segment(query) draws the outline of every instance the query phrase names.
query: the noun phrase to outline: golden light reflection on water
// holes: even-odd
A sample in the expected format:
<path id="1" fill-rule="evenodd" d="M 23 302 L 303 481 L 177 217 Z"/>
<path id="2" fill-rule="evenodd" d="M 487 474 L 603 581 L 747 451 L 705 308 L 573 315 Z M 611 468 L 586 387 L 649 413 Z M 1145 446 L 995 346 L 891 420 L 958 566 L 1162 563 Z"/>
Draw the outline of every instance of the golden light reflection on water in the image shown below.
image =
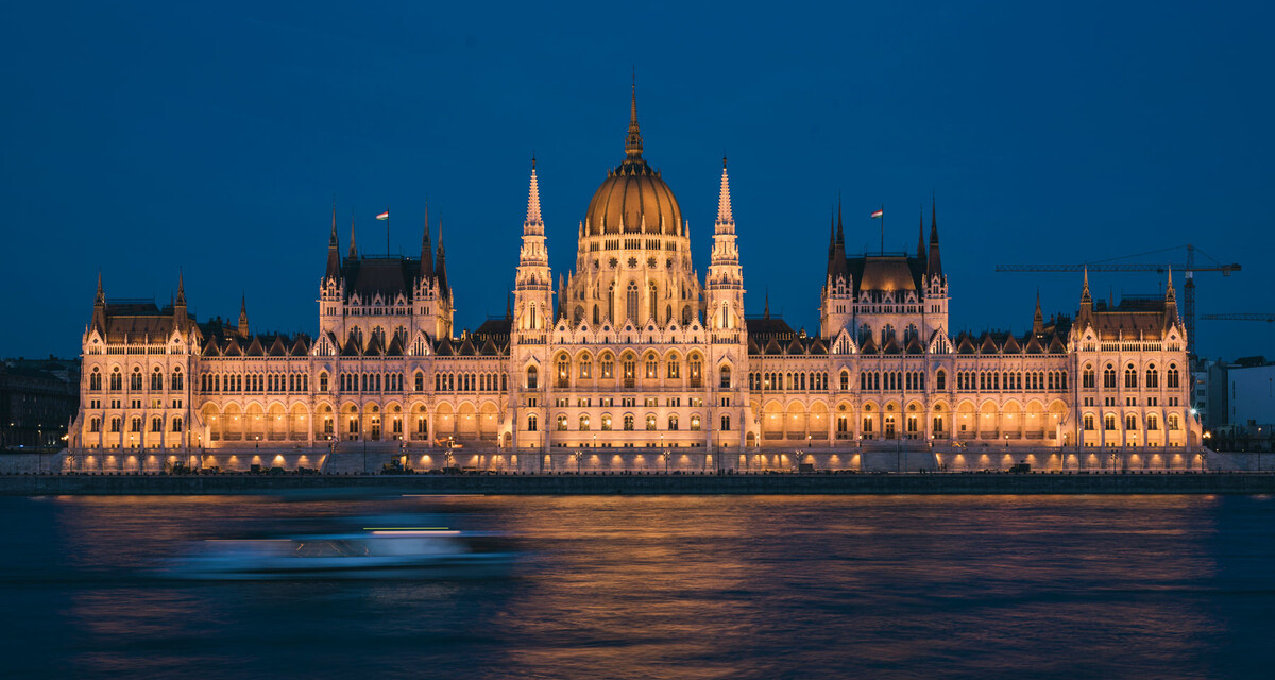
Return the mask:
<path id="1" fill-rule="evenodd" d="M 261 668 L 288 678 L 326 670 L 316 659 L 377 657 L 374 667 L 391 673 L 420 666 L 472 676 L 692 678 L 882 676 L 904 669 L 933 668 L 974 677 L 1006 674 L 1105 677 L 1112 667 L 1145 677 L 1183 677 L 1209 669 L 1208 641 L 1229 631 L 1212 598 L 1237 584 L 1217 549 L 1232 499 L 1201 497 L 509 497 L 277 502 L 268 498 L 58 498 L 57 537 L 75 569 L 107 571 L 115 581 L 73 589 L 65 618 L 80 642 L 78 661 L 86 671 L 119 670 L 144 653 L 146 667 L 171 668 L 200 658 L 210 677 L 234 677 L 234 669 Z M 188 540 L 311 519 L 414 511 L 447 512 L 449 526 L 508 531 L 533 555 L 511 579 L 470 581 L 292 582 L 193 584 L 159 582 L 136 573 Z M 276 640 L 297 647 L 278 661 Z M 201 639 L 200 651 L 178 651 L 190 639 Z M 1245 531 L 1269 531 L 1243 520 Z"/>

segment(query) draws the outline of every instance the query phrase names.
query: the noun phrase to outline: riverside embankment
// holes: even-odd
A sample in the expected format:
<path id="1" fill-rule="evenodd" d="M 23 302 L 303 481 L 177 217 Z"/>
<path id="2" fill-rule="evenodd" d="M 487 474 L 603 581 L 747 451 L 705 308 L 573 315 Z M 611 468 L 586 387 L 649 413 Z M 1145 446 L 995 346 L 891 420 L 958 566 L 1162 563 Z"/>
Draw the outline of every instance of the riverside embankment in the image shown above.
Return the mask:
<path id="1" fill-rule="evenodd" d="M 1250 495 L 1275 493 L 1275 474 L 1256 473 L 1029 474 L 973 473 L 965 474 L 785 474 L 763 475 L 476 475 L 128 475 L 0 475 L 0 495 L 178 495 L 279 493 L 295 491 L 445 494 L 540 495 L 814 494 L 1033 495 L 1124 494 L 1207 494 Z"/>

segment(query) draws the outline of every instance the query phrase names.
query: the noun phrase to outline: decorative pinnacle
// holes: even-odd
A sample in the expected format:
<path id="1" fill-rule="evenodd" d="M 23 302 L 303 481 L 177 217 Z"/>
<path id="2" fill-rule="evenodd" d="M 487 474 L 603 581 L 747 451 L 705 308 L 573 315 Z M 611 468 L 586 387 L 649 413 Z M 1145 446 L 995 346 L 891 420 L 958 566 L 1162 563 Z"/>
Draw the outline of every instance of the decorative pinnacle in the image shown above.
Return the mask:
<path id="1" fill-rule="evenodd" d="M 637 161 L 641 160 L 642 154 L 642 141 L 639 124 L 637 119 L 636 100 L 635 77 L 635 69 L 631 88 L 631 103 L 630 120 L 626 142 L 626 156 L 628 161 Z"/>
<path id="2" fill-rule="evenodd" d="M 725 156 L 723 159 L 723 169 L 720 180 L 718 213 L 717 214 L 717 224 L 729 224 L 733 223 L 733 218 L 729 185 L 729 180 Z"/>
<path id="3" fill-rule="evenodd" d="M 538 178 L 535 169 L 535 159 L 533 155 L 530 177 L 529 192 L 526 219 L 526 224 L 538 224 L 542 222 L 540 199 L 538 184 Z"/>

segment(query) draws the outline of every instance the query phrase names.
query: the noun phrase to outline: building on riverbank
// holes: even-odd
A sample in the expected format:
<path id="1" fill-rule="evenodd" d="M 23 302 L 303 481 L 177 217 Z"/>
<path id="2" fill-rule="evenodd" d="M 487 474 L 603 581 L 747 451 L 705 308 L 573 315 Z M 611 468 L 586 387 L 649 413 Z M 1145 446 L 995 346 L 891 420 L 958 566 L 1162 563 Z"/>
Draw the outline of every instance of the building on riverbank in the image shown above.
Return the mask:
<path id="1" fill-rule="evenodd" d="M 183 280 L 172 303 L 107 299 L 100 279 L 83 346 L 82 406 L 71 433 L 70 451 L 89 467 L 136 470 L 199 454 L 201 464 L 228 467 L 290 459 L 311 467 L 327 452 L 365 451 L 384 458 L 406 456 L 419 468 L 455 464 L 498 469 L 540 470 L 564 458 L 599 469 L 645 469 L 682 464 L 720 470 L 795 465 L 797 448 L 833 467 L 868 469 L 870 457 L 933 466 L 997 467 L 1017 454 L 1051 457 L 1061 469 L 1098 468 L 1115 455 L 1141 469 L 1187 468 L 1199 451 L 1201 430 L 1191 417 L 1185 333 L 1171 283 L 1163 297 L 1127 297 L 1116 305 L 1093 300 L 1084 276 L 1077 315 L 1044 317 L 1038 300 L 1030 332 L 953 332 L 949 323 L 949 281 L 942 267 L 936 206 L 927 233 L 922 223 L 915 252 L 847 254 L 845 227 L 839 215 L 831 221 L 818 333 L 809 335 L 768 312 L 755 319 L 744 315 L 745 273 L 738 255 L 737 231 L 724 159 L 708 270 L 702 278 L 693 265 L 689 229 L 673 191 L 645 158 L 634 96 L 623 158 L 597 190 L 578 225 L 575 268 L 554 282 L 534 160 L 511 302 L 506 317 L 457 333 L 441 228 L 436 249 L 426 228 L 419 257 L 360 254 L 353 229 L 343 255 L 334 210 L 319 293 L 319 323 L 315 336 L 252 333 L 245 303 L 237 320 L 198 320 L 188 312 Z"/>
<path id="2" fill-rule="evenodd" d="M 80 359 L 61 359 L 51 356 L 46 359 L 11 358 L 0 361 L 0 449 L 20 449 L 41 448 L 55 450 L 64 446 L 69 424 L 79 411 L 78 401 L 81 391 L 79 370 L 81 365 Z"/>

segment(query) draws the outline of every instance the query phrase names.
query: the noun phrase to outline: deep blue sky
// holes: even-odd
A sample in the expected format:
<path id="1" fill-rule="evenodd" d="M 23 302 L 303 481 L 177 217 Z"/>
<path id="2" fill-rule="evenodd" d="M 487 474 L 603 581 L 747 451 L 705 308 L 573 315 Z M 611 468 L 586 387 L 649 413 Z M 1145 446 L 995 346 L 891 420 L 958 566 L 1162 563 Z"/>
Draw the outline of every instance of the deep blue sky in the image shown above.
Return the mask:
<path id="1" fill-rule="evenodd" d="M 108 296 L 168 299 L 183 268 L 189 300 L 200 316 L 235 316 L 244 290 L 254 328 L 314 332 L 332 196 L 336 194 L 343 249 L 353 210 L 363 250 L 385 249 L 384 226 L 371 218 L 389 205 L 393 251 L 418 252 L 426 196 L 443 221 L 459 326 L 475 327 L 489 314 L 502 314 L 516 264 L 530 155 L 537 154 L 554 276 L 574 262 L 576 227 L 597 185 L 623 156 L 631 66 L 635 65 L 646 154 L 676 192 L 691 227 L 696 265 L 706 272 L 721 152 L 728 151 L 750 311 L 759 312 L 768 288 L 772 311 L 814 333 L 831 204 L 842 194 L 851 250 L 878 243 L 870 209 L 885 203 L 888 250 L 915 247 L 918 204 L 937 191 L 944 264 L 953 293 L 952 330 L 1029 327 L 1037 287 L 1046 312 L 1075 310 L 1081 282 L 1074 276 L 995 274 L 995 263 L 1093 261 L 1191 242 L 1245 271 L 1232 277 L 1199 274 L 1198 311 L 1275 311 L 1270 298 L 1275 144 L 1271 127 L 1274 12 L 1269 3 L 867 3 L 862 7 L 769 3 L 721 5 L 593 2 L 567 9 L 548 3 L 305 3 L 294 6 L 158 3 L 6 3 L 0 13 L 1 107 L 0 218 L 6 253 L 0 355 L 76 354 L 100 268 Z M 1199 350 L 1207 355 L 1275 354 L 1275 327 L 1200 321 Z M 1163 276 L 1094 275 L 1095 295 L 1161 291 Z"/>

